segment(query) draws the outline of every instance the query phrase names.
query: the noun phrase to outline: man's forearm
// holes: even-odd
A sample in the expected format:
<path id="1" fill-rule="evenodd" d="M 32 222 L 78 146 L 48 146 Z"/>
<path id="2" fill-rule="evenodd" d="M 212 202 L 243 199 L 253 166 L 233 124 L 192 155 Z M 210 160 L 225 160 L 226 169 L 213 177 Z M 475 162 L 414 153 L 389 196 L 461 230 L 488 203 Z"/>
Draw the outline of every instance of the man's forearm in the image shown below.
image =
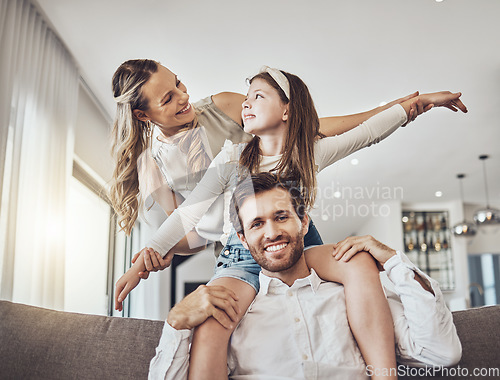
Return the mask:
<path id="1" fill-rule="evenodd" d="M 461 345 L 453 321 L 452 315 L 445 303 L 437 282 L 424 274 L 402 253 L 398 252 L 396 256 L 390 259 L 384 266 L 390 281 L 395 285 L 395 293 L 387 291 L 390 306 L 394 321 L 397 351 L 400 363 L 416 366 L 428 365 L 435 366 L 450 366 L 455 364 L 459 361 L 461 354 Z"/>
<path id="2" fill-rule="evenodd" d="M 156 351 L 155 357 L 151 360 L 150 364 L 148 380 L 183 380 L 187 378 L 189 363 L 189 339 L 191 334 L 191 330 L 177 330 L 172 327 L 166 322 L 165 323 L 160 341 Z"/>
<path id="3" fill-rule="evenodd" d="M 435 294 L 432 288 L 428 282 L 427 280 L 420 276 L 421 275 L 417 272 L 415 272 L 415 278 L 414 278 L 422 287 L 424 289 L 429 292 L 433 295 L 435 295 Z"/>

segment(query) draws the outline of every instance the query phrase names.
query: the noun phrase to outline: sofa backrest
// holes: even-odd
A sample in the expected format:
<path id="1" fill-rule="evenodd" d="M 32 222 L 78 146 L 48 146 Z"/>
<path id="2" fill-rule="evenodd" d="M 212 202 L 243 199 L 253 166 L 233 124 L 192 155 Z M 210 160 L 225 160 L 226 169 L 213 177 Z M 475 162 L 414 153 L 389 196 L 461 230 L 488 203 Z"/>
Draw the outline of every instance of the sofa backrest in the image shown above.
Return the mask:
<path id="1" fill-rule="evenodd" d="M 158 344 L 163 326 L 163 321 L 157 321 L 67 313 L 3 301 L 0 302 L 0 379 L 146 379 L 150 361 Z"/>
<path id="2" fill-rule="evenodd" d="M 163 322 L 159 321 L 78 314 L 56 311 L 4 301 L 0 301 L 0 379 L 146 379 L 150 360 L 154 355 L 163 327 Z M 466 379 L 481 378 L 472 376 L 474 370 L 495 369 L 500 371 L 500 306 L 492 306 L 453 312 L 453 318 L 462 344 L 463 354 L 455 372 L 448 371 L 431 378 L 450 379 L 462 378 Z M 404 379 L 429 378 L 419 375 L 399 378 Z M 500 378 L 498 375 L 486 378 Z"/>

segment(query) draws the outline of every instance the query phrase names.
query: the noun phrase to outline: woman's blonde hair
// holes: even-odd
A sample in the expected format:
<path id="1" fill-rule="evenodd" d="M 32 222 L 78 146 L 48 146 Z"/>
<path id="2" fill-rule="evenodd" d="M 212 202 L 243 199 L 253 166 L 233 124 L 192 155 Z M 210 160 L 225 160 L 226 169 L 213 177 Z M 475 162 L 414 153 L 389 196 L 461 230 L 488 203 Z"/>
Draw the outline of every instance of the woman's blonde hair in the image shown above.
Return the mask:
<path id="1" fill-rule="evenodd" d="M 149 109 L 148 99 L 143 96 L 142 87 L 158 69 L 159 63 L 153 60 L 142 59 L 125 61 L 114 73 L 112 81 L 112 88 L 114 97 L 117 103 L 117 110 L 112 132 L 112 154 L 115 160 L 115 167 L 109 197 L 113 207 L 118 217 L 118 226 L 129 235 L 137 218 L 141 204 L 141 198 L 139 194 L 139 182 L 137 162 L 142 153 L 151 145 L 153 123 L 149 121 L 141 121 L 134 116 L 133 111 L 138 110 L 145 111 Z M 196 134 L 181 133 L 175 141 L 178 145 L 180 150 L 187 155 L 187 163 L 191 173 L 201 176 L 199 172 L 208 167 L 210 159 L 203 148 L 200 137 Z M 190 130 L 197 126 L 197 116 L 193 121 L 182 128 L 178 132 Z"/>
<path id="2" fill-rule="evenodd" d="M 316 139 L 324 137 L 319 130 L 319 119 L 310 93 L 305 83 L 298 77 L 287 72 L 281 71 L 287 77 L 290 87 L 290 101 L 283 91 L 268 72 L 262 72 L 249 79 L 250 84 L 254 79 L 261 79 L 265 81 L 277 91 L 282 102 L 289 105 L 288 128 L 284 145 L 285 149 L 275 170 L 278 178 L 294 180 L 300 189 L 307 208 L 314 206 L 316 194 L 316 167 L 314 155 L 314 144 Z M 240 158 L 240 166 L 246 169 L 252 174 L 258 173 L 261 159 L 260 140 L 256 135 L 244 149 Z"/>

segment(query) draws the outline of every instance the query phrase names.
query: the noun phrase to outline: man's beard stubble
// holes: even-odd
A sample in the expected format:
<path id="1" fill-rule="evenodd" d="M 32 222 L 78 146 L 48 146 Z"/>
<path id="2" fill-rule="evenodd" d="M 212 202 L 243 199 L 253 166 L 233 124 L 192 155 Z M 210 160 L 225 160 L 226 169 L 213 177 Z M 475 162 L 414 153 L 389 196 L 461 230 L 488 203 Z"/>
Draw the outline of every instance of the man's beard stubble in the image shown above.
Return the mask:
<path id="1" fill-rule="evenodd" d="M 288 245 L 292 247 L 292 252 L 289 256 L 287 260 L 277 261 L 279 262 L 274 262 L 266 257 L 265 252 L 263 245 L 257 249 L 250 246 L 249 249 L 255 261 L 264 269 L 270 272 L 280 272 L 285 271 L 293 267 L 298 261 L 303 254 L 304 250 L 304 236 L 302 232 L 300 232 L 293 241 L 290 237 Z M 277 240 L 275 241 L 282 239 L 282 235 L 273 240 Z"/>

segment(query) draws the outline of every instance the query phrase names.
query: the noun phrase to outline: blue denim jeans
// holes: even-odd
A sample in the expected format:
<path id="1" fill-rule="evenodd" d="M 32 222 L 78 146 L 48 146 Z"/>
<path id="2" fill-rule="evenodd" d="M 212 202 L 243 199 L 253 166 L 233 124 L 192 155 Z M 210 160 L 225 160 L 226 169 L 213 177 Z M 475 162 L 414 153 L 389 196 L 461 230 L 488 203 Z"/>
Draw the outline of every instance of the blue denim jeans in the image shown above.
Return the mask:
<path id="1" fill-rule="evenodd" d="M 255 261 L 251 255 L 250 251 L 243 246 L 237 235 L 235 230 L 233 229 L 226 244 L 218 257 L 214 270 L 214 275 L 209 282 L 219 278 L 229 277 L 238 279 L 249 284 L 258 292 L 259 290 L 259 275 L 261 268 Z M 308 233 L 304 237 L 304 248 L 310 247 L 324 244 L 312 220 L 310 220 Z"/>

